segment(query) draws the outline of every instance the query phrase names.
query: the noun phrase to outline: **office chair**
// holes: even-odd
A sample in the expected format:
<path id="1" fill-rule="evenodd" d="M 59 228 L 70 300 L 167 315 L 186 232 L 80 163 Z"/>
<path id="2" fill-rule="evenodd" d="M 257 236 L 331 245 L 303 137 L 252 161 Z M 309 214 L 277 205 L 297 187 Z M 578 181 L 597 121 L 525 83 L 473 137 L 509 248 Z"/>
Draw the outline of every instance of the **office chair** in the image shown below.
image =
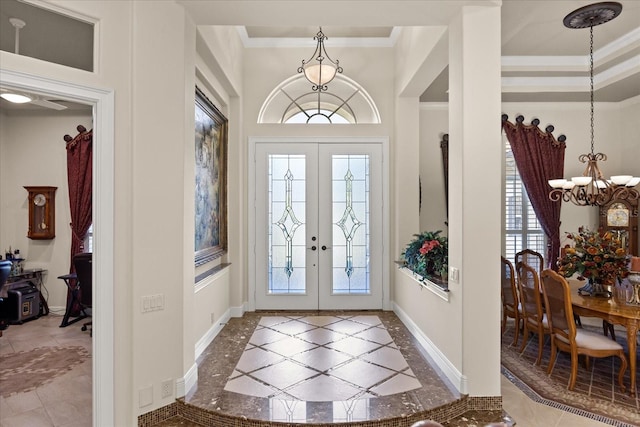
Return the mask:
<path id="1" fill-rule="evenodd" d="M 8 301 L 0 296 L 0 336 L 2 336 L 2 331 L 8 327 L 9 323 L 9 312 Z M 10 275 L 13 264 L 11 260 L 0 260 L 0 291 Z"/>
<path id="2" fill-rule="evenodd" d="M 92 253 L 80 253 L 75 255 L 73 259 L 77 277 L 80 294 L 80 303 L 82 312 L 87 308 L 92 308 Z M 90 321 L 83 324 L 81 330 L 86 331 L 88 326 L 92 326 L 92 322 Z"/>

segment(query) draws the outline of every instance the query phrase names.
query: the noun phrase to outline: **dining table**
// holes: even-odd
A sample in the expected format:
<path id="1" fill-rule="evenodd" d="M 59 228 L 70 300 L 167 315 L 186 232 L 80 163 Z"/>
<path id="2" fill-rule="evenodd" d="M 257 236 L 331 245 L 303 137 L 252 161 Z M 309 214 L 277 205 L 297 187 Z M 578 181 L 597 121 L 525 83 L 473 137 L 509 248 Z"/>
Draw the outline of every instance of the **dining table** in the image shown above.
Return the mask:
<path id="1" fill-rule="evenodd" d="M 595 296 L 580 295 L 577 290 L 584 285 L 586 282 L 573 279 L 568 280 L 571 290 L 571 300 L 574 313 L 580 316 L 600 318 L 607 321 L 612 324 L 620 325 L 626 328 L 627 333 L 628 353 L 630 369 L 630 394 L 634 396 L 636 391 L 637 347 L 637 335 L 640 324 L 640 305 L 628 303 L 612 297 L 610 298 Z"/>

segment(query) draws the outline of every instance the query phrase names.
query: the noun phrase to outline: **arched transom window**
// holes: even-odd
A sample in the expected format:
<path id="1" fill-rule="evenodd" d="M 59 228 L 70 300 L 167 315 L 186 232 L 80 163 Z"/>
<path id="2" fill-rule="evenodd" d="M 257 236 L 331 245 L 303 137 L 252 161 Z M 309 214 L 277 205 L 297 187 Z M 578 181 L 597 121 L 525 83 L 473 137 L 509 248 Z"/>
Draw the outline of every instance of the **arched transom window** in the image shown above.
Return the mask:
<path id="1" fill-rule="evenodd" d="M 377 108 L 373 100 L 365 90 L 355 81 L 343 75 L 337 75 L 328 86 L 328 90 L 320 93 L 312 91 L 310 82 L 300 73 L 289 78 L 276 87 L 267 98 L 263 104 L 258 117 L 258 123 L 282 123 L 286 124 L 299 123 L 344 124 L 363 124 L 380 123 L 380 116 Z"/>

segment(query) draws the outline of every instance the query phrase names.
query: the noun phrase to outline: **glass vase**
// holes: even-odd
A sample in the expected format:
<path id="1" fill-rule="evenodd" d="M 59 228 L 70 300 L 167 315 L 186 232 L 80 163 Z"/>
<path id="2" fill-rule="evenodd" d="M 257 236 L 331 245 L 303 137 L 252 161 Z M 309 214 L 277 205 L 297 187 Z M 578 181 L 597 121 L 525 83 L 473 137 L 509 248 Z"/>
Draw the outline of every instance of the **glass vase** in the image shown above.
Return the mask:
<path id="1" fill-rule="evenodd" d="M 584 286 L 578 289 L 578 293 L 581 295 L 587 295 L 596 297 L 600 297 L 611 298 L 611 292 L 607 288 L 601 281 L 596 278 L 589 278 Z"/>

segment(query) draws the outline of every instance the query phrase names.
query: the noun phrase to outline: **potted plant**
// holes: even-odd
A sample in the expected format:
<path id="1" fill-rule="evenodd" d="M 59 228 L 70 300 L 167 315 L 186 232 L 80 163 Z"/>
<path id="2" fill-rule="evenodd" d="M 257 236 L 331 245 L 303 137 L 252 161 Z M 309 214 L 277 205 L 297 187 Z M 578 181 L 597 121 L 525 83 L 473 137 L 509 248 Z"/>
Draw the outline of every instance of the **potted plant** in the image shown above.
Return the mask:
<path id="1" fill-rule="evenodd" d="M 402 254 L 403 260 L 403 266 L 426 279 L 433 279 L 446 281 L 448 272 L 448 239 L 444 236 L 440 236 L 441 230 L 436 231 L 426 231 L 419 234 L 414 234 L 414 238 L 407 246 L 405 250 Z"/>

